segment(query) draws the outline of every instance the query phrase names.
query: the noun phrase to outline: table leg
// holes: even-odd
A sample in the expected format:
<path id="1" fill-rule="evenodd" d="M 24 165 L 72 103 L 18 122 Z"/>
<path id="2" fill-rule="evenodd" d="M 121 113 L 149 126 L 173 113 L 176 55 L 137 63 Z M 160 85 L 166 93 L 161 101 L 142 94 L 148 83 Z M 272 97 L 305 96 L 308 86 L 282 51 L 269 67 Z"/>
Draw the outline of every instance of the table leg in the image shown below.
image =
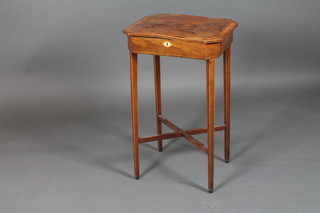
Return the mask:
<path id="1" fill-rule="evenodd" d="M 224 140 L 225 146 L 225 162 L 229 164 L 230 158 L 230 101 L 231 95 L 230 97 L 231 87 L 231 46 L 225 50 L 223 59 L 224 63 L 224 121 L 226 126 L 225 129 L 224 134 L 225 142 Z"/>
<path id="2" fill-rule="evenodd" d="M 157 130 L 157 134 L 162 134 L 162 123 L 159 118 L 159 114 L 160 116 L 162 114 L 161 97 L 161 84 L 160 65 L 160 56 L 156 55 L 153 56 L 154 62 L 154 74 L 155 90 L 155 94 L 156 112 L 156 120 Z M 161 153 L 163 148 L 162 145 L 162 141 L 160 138 L 158 141 L 158 149 Z"/>
<path id="3" fill-rule="evenodd" d="M 207 117 L 208 139 L 208 189 L 209 193 L 213 193 L 214 181 L 214 137 L 215 129 L 214 131 L 215 109 L 215 61 L 214 59 L 210 59 L 206 61 L 206 76 L 207 98 Z"/>
<path id="4" fill-rule="evenodd" d="M 131 51 L 130 56 L 130 75 L 131 95 L 131 102 L 132 122 L 132 127 L 133 147 L 134 166 L 134 170 L 135 178 L 139 180 L 139 148 L 138 127 L 138 69 L 137 62 L 138 58 L 137 57 L 137 53 L 132 53 Z"/>

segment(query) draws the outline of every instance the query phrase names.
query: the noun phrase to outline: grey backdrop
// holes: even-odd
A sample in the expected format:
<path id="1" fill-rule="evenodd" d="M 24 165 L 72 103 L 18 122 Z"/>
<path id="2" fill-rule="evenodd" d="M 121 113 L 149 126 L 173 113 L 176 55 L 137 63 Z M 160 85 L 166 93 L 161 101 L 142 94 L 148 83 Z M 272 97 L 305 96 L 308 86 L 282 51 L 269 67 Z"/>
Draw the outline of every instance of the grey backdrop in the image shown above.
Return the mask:
<path id="1" fill-rule="evenodd" d="M 103 0 L 0 0 L 0 208 L 3 213 L 72 212 L 80 213 L 97 212 L 314 212 L 319 212 L 320 178 L 319 138 L 320 118 L 320 83 L 319 63 L 320 33 L 319 0 L 220 0 L 212 1 L 170 0 Z M 206 156 L 182 139 L 168 140 L 162 153 L 156 151 L 154 144 L 141 145 L 141 179 L 137 182 L 133 177 L 131 142 L 129 76 L 129 63 L 126 37 L 120 32 L 123 28 L 144 16 L 159 13 L 179 13 L 232 19 L 240 23 L 235 32 L 233 55 L 232 120 L 231 163 L 227 165 L 221 161 L 223 155 L 222 134 L 217 133 L 215 179 L 216 191 L 210 195 L 206 192 L 207 179 Z M 205 126 L 205 61 L 162 57 L 163 109 L 165 115 L 185 129 Z M 152 56 L 139 56 L 140 134 L 146 135 L 155 133 Z M 221 60 L 218 60 L 217 85 L 217 119 L 222 122 L 222 91 Z M 202 141 L 206 136 L 198 136 Z"/>

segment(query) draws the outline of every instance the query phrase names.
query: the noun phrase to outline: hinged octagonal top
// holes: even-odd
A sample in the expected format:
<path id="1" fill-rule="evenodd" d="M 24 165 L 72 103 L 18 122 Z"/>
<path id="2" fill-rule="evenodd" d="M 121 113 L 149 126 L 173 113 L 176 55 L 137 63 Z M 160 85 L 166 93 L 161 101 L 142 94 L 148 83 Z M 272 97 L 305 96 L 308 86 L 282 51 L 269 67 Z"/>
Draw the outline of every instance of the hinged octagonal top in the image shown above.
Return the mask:
<path id="1" fill-rule="evenodd" d="M 238 24 L 230 19 L 212 18 L 197 16 L 177 14 L 159 14 L 155 15 L 147 16 L 138 21 L 124 29 L 123 32 L 129 36 L 146 37 L 162 38 L 173 39 L 177 39 L 195 42 L 204 43 L 215 43 L 223 41 L 224 38 L 236 28 Z"/>

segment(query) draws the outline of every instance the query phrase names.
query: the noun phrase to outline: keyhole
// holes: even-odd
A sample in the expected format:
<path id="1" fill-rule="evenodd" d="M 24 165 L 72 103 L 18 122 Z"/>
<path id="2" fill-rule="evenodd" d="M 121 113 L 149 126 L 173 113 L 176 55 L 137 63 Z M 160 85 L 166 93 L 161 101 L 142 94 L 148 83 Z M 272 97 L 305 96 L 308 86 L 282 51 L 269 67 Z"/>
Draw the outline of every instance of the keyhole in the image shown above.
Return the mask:
<path id="1" fill-rule="evenodd" d="M 169 42 L 167 41 L 162 44 L 166 47 L 170 47 L 172 44 Z"/>

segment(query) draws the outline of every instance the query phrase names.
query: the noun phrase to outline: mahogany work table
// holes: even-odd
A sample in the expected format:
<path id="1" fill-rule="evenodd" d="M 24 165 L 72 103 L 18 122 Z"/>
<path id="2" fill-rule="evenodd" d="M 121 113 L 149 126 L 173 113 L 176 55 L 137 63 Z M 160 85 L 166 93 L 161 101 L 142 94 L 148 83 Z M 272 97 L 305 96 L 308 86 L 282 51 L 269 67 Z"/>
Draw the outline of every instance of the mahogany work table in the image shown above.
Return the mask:
<path id="1" fill-rule="evenodd" d="M 214 137 L 215 131 L 224 131 L 225 158 L 225 162 L 229 164 L 230 156 L 230 100 L 231 78 L 231 44 L 233 40 L 233 30 L 237 27 L 237 23 L 229 19 L 210 18 L 197 16 L 172 14 L 159 14 L 145 17 L 126 28 L 122 31 L 128 36 L 128 47 L 130 51 L 130 72 L 131 94 L 132 126 L 134 165 L 134 170 L 135 178 L 139 180 L 139 144 L 154 141 L 158 141 L 158 148 L 161 153 L 162 149 L 162 140 L 172 138 L 183 137 L 208 155 L 208 189 L 209 193 L 213 193 L 214 181 Z M 206 61 L 207 115 L 207 127 L 194 129 L 184 130 L 171 122 L 162 115 L 161 98 L 160 63 L 160 56 L 169 56 L 196 59 L 201 59 Z M 138 79 L 137 54 L 148 54 L 153 55 L 154 65 L 155 98 L 156 102 L 156 116 L 157 134 L 152 136 L 144 137 L 139 137 L 138 130 Z M 224 125 L 215 125 L 215 60 L 223 53 L 224 87 Z M 207 146 L 191 135 L 198 134 L 207 133 Z M 170 133 L 162 133 L 162 124 L 166 125 L 174 131 Z"/>

